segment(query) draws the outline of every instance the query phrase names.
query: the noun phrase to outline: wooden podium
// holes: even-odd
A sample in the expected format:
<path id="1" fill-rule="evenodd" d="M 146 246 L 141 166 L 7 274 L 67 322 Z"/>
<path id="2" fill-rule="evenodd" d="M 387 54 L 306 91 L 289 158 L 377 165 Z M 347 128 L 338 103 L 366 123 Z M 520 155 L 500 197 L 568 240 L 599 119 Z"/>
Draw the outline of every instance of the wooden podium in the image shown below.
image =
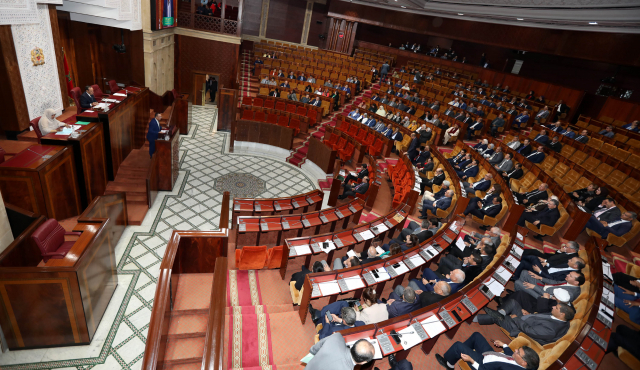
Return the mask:
<path id="1" fill-rule="evenodd" d="M 77 183 L 76 167 L 72 150 L 66 147 L 58 146 L 32 145 L 0 165 L 0 188 L 5 202 L 9 203 L 34 213 L 61 220 L 79 215 L 81 211 L 81 204 L 79 191 Z"/>

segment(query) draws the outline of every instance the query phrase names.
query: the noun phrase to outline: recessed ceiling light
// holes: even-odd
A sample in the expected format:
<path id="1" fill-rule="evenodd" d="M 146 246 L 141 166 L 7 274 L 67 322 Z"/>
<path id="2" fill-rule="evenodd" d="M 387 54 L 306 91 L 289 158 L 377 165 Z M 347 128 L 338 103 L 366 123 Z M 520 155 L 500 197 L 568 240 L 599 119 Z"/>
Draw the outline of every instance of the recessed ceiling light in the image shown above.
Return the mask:
<path id="1" fill-rule="evenodd" d="M 461 13 L 456 13 L 460 16 L 463 16 L 465 14 Z"/>
<path id="2" fill-rule="evenodd" d="M 594 21 L 595 22 L 589 22 L 590 25 L 597 25 L 598 23 Z"/>
<path id="3" fill-rule="evenodd" d="M 517 18 L 518 21 L 520 21 L 524 20 L 524 18 Z"/>

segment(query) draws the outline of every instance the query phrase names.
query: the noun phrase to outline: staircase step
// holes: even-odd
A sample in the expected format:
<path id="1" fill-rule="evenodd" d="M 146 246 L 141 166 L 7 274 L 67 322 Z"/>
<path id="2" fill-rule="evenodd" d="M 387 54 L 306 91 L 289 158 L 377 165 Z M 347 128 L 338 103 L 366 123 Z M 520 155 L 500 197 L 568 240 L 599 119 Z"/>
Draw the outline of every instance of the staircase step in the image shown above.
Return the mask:
<path id="1" fill-rule="evenodd" d="M 129 183 L 113 182 L 109 182 L 106 187 L 106 191 L 121 192 L 136 194 L 146 194 L 146 185 L 138 183 L 134 185 Z"/>
<path id="2" fill-rule="evenodd" d="M 301 160 L 305 158 L 306 157 L 306 153 L 304 153 L 296 152 L 291 159 L 295 159 L 294 158 Z"/>
<path id="3" fill-rule="evenodd" d="M 201 361 L 197 362 L 196 362 L 181 364 L 165 364 L 165 366 L 161 369 L 166 370 L 200 370 L 202 365 Z"/>
<path id="4" fill-rule="evenodd" d="M 180 274 L 180 278 L 178 282 L 176 297 L 174 303 L 174 309 L 182 310 L 191 309 L 208 309 L 210 304 L 211 292 L 213 281 L 213 273 L 203 273 L 199 274 Z"/>
<path id="5" fill-rule="evenodd" d="M 298 153 L 302 154 L 306 156 L 308 152 L 309 148 L 308 143 L 308 141 L 305 146 L 304 146 L 298 150 Z"/>
<path id="6" fill-rule="evenodd" d="M 173 316 L 170 321 L 169 332 L 168 331 L 169 336 L 176 337 L 180 336 L 184 337 L 193 336 L 191 337 L 202 336 L 205 334 L 209 315 L 202 313 L 198 313 L 196 314 L 190 314 L 177 316 Z"/>
<path id="7" fill-rule="evenodd" d="M 164 362 L 172 365 L 174 364 L 198 362 L 201 362 L 204 350 L 205 337 L 189 338 L 168 339 L 164 358 Z"/>
<path id="8" fill-rule="evenodd" d="M 288 160 L 289 162 L 290 163 L 297 166 L 302 162 L 302 159 L 300 158 L 293 157 Z"/>

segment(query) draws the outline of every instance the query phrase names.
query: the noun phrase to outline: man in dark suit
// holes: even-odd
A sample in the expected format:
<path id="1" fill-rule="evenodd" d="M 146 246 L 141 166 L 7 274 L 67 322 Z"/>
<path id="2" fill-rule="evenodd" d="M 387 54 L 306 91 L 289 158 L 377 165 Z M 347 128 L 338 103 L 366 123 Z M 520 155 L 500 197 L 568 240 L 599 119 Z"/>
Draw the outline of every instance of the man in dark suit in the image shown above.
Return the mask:
<path id="1" fill-rule="evenodd" d="M 364 194 L 368 190 L 369 184 L 369 176 L 364 176 L 362 183 L 353 186 L 347 182 L 343 186 L 344 189 L 343 194 L 338 197 L 339 199 L 343 199 L 349 196 L 355 196 L 355 194 Z"/>
<path id="2" fill-rule="evenodd" d="M 321 105 L 321 101 L 317 96 L 313 98 L 309 103 L 310 104 L 313 106 L 320 107 Z"/>
<path id="3" fill-rule="evenodd" d="M 409 146 L 407 150 L 407 154 L 410 160 L 413 160 L 418 154 L 419 143 L 419 139 L 416 134 L 415 132 L 412 132 L 410 136 L 411 137 L 411 141 Z"/>
<path id="4" fill-rule="evenodd" d="M 478 174 L 479 170 L 479 168 L 475 159 L 463 169 L 463 170 L 459 171 L 455 171 L 461 180 L 466 180 L 467 178 L 474 177 Z"/>
<path id="5" fill-rule="evenodd" d="M 421 279 L 413 279 L 409 282 L 408 286 L 414 289 L 418 295 L 423 292 L 434 291 L 435 284 L 438 282 L 443 281 L 448 283 L 451 289 L 451 293 L 455 293 L 464 286 L 462 284 L 465 279 L 465 273 L 460 269 L 453 270 L 450 274 L 444 276 L 435 272 L 427 267 L 423 271 Z"/>
<path id="6" fill-rule="evenodd" d="M 527 159 L 533 163 L 539 163 L 543 162 L 546 157 L 543 146 L 539 146 L 536 151 L 531 153 L 526 156 Z"/>
<path id="7" fill-rule="evenodd" d="M 208 76 L 207 84 L 206 85 L 206 89 L 210 94 L 210 102 L 214 102 L 216 97 L 216 95 L 218 88 L 218 83 L 214 76 Z"/>
<path id="8" fill-rule="evenodd" d="M 493 177 L 491 173 L 487 173 L 483 178 L 478 181 L 471 183 L 465 181 L 461 182 L 463 187 L 469 196 L 476 193 L 474 191 L 484 191 L 488 190 L 491 186 L 491 181 Z"/>
<path id="9" fill-rule="evenodd" d="M 494 217 L 498 215 L 502 209 L 502 197 L 494 197 L 491 202 L 486 204 L 480 205 L 481 202 L 477 202 L 473 208 L 474 204 L 470 202 L 466 210 L 465 209 L 466 214 L 470 213 L 480 219 L 483 219 L 485 215 L 490 217 Z"/>
<path id="10" fill-rule="evenodd" d="M 445 175 L 442 168 L 438 168 L 435 172 L 434 177 L 430 179 L 423 179 L 420 186 L 421 190 L 421 194 L 419 195 L 423 195 L 426 187 L 432 187 L 432 185 L 441 185 L 445 179 Z"/>
<path id="11" fill-rule="evenodd" d="M 154 118 L 149 122 L 149 126 L 148 131 L 146 137 L 149 143 L 149 153 L 151 157 L 155 151 L 155 142 L 157 139 L 161 130 L 160 121 L 162 118 L 162 114 L 157 112 L 156 111 Z"/>
<path id="12" fill-rule="evenodd" d="M 532 148 L 530 144 L 530 140 L 529 139 L 525 139 L 524 138 L 523 143 L 516 151 L 518 153 L 526 157 L 527 156 L 532 152 Z"/>
<path id="13" fill-rule="evenodd" d="M 539 134 L 534 138 L 534 141 L 538 142 L 541 144 L 545 145 L 548 143 L 549 139 L 549 138 L 547 135 L 545 130 L 541 130 Z"/>
<path id="14" fill-rule="evenodd" d="M 504 343 L 498 340 L 493 341 L 494 346 L 503 349 L 504 354 L 493 351 L 492 347 L 480 333 L 475 332 L 464 342 L 455 342 L 444 355 L 444 357 L 439 354 L 435 355 L 437 362 L 447 370 L 454 370 L 456 362 L 460 359 L 467 362 L 468 366 L 478 370 L 522 370 L 523 368 L 529 370 L 537 370 L 540 362 L 538 354 L 532 349 L 526 346 L 521 347 L 514 352 Z"/>
<path id="15" fill-rule="evenodd" d="M 589 140 L 588 132 L 586 129 L 581 131 L 580 135 L 576 136 L 575 139 L 577 141 L 581 143 L 586 144 Z"/>
<path id="16" fill-rule="evenodd" d="M 505 122 L 504 117 L 502 113 L 500 113 L 497 118 L 494 119 L 491 123 L 491 135 L 495 137 L 496 133 L 497 133 L 499 128 L 504 126 Z"/>
<path id="17" fill-rule="evenodd" d="M 600 226 L 607 226 L 609 222 L 613 222 L 618 220 L 622 218 L 621 210 L 616 206 L 614 198 L 607 198 L 602 201 L 602 204 L 596 207 L 586 225 L 586 228 L 596 231 L 596 230 L 603 231 Z"/>
<path id="18" fill-rule="evenodd" d="M 508 181 L 511 179 L 520 179 L 524 174 L 522 168 L 522 164 L 520 163 L 515 163 L 514 167 L 509 171 L 502 172 L 502 176 Z"/>
<path id="19" fill-rule="evenodd" d="M 626 212 L 622 214 L 620 219 L 609 222 L 605 221 L 595 222 L 588 222 L 586 227 L 587 227 L 599 234 L 601 238 L 606 240 L 610 233 L 611 233 L 617 236 L 621 236 L 627 233 L 631 230 L 633 221 L 637 216 L 635 212 L 626 211 Z M 595 216 L 590 216 L 593 218 Z"/>
<path id="20" fill-rule="evenodd" d="M 542 345 L 552 343 L 556 341 L 566 334 L 570 325 L 570 321 L 575 317 L 575 309 L 568 305 L 563 303 L 557 303 L 550 314 L 530 314 L 519 317 L 513 313 L 511 316 L 505 316 L 496 311 L 485 307 L 486 315 L 477 315 L 477 321 L 482 325 L 486 325 L 497 324 L 508 331 L 510 336 L 515 337 L 520 333 L 524 333 Z"/>
<path id="21" fill-rule="evenodd" d="M 481 117 L 478 117 L 475 122 L 468 127 L 466 135 L 467 140 L 471 140 L 471 138 L 475 135 L 475 131 L 480 130 L 482 130 L 483 126 L 483 122 Z"/>
<path id="22" fill-rule="evenodd" d="M 423 165 L 430 156 L 429 152 L 424 151 L 424 147 L 420 147 L 418 150 L 418 154 L 414 157 L 412 161 L 411 161 L 413 165 L 418 167 Z"/>
<path id="23" fill-rule="evenodd" d="M 429 157 L 428 157 L 426 161 L 416 168 L 419 168 L 419 172 L 423 174 L 425 174 L 428 172 L 433 171 L 435 164 L 434 166 L 433 158 Z"/>
<path id="24" fill-rule="evenodd" d="M 504 158 L 504 154 L 502 150 L 502 147 L 498 146 L 495 150 L 493 154 L 492 154 L 487 157 L 486 155 L 487 160 L 491 165 L 495 165 L 501 162 Z"/>
<path id="25" fill-rule="evenodd" d="M 461 269 L 465 274 L 465 279 L 462 285 L 464 287 L 475 279 L 482 271 L 482 258 L 479 251 L 473 251 L 471 255 L 463 260 L 463 265 Z"/>
<path id="26" fill-rule="evenodd" d="M 565 261 L 559 258 L 554 259 L 552 264 L 547 261 L 543 262 L 538 257 L 530 255 L 522 256 L 522 258 L 512 277 L 513 280 L 518 280 L 523 272 L 530 273 L 535 273 L 535 275 L 548 279 L 560 281 L 565 279 L 566 275 L 573 271 L 579 271 L 585 267 L 585 261 L 575 254 L 572 257 Z"/>
<path id="27" fill-rule="evenodd" d="M 280 94 L 279 89 L 275 89 L 269 93 L 269 96 L 275 97 L 279 98 L 280 96 Z"/>
<path id="28" fill-rule="evenodd" d="M 562 145 L 559 141 L 559 137 L 558 136 L 554 136 L 551 141 L 546 144 L 547 146 L 548 147 L 558 153 L 562 150 Z"/>
<path id="29" fill-rule="evenodd" d="M 98 104 L 95 99 L 93 93 L 94 95 L 93 87 L 92 87 L 88 85 L 85 88 L 85 93 L 80 96 L 79 100 L 82 111 L 89 109 Z"/>
<path id="30" fill-rule="evenodd" d="M 428 218 L 427 214 L 427 210 L 431 211 L 432 215 L 436 215 L 436 210 L 441 209 L 446 210 L 450 206 L 452 202 L 453 190 L 448 190 L 443 197 L 437 200 L 430 204 L 428 203 L 423 203 L 423 208 L 421 212 L 419 219 L 426 219 Z"/>
<path id="31" fill-rule="evenodd" d="M 340 311 L 339 310 L 340 315 L 337 314 L 330 311 L 332 319 L 330 320 L 326 317 L 322 318 L 324 320 L 322 329 L 318 332 L 319 336 L 319 339 L 323 339 L 329 336 L 338 331 L 344 330 L 348 328 L 351 328 L 365 325 L 365 323 L 361 321 L 356 321 L 356 313 L 354 308 L 348 307 L 342 307 Z"/>
<path id="32" fill-rule="evenodd" d="M 566 113 L 570 110 L 566 104 L 564 104 L 563 100 L 559 100 L 559 101 L 554 108 L 558 113 L 557 115 L 559 118 L 561 114 Z"/>
<path id="33" fill-rule="evenodd" d="M 548 204 L 547 208 L 540 211 L 525 211 L 521 216 L 517 223 L 519 225 L 525 227 L 525 220 L 539 227 L 539 225 L 544 225 L 553 226 L 557 222 L 560 217 L 560 213 L 557 208 L 559 203 L 556 199 L 551 199 Z"/>
<path id="34" fill-rule="evenodd" d="M 398 285 L 390 295 L 388 300 L 386 301 L 389 318 L 397 317 L 414 311 L 420 308 L 420 302 L 417 298 L 415 291 L 409 287 L 405 288 L 400 285 Z"/>
<path id="35" fill-rule="evenodd" d="M 463 268 L 468 261 L 466 258 L 472 255 L 474 251 L 480 252 L 481 261 L 480 265 L 482 270 L 491 262 L 495 254 L 495 248 L 490 238 L 485 236 L 478 244 L 475 248 L 471 248 L 470 246 L 466 247 L 464 251 L 460 251 L 458 247 L 452 248 L 452 252 L 443 257 L 439 262 L 439 266 L 436 272 L 443 275 L 449 274 L 452 270 Z M 458 258 L 454 255 L 464 255 L 464 257 Z"/>
<path id="36" fill-rule="evenodd" d="M 438 281 L 434 286 L 432 291 L 426 291 L 422 292 L 419 296 L 419 304 L 421 308 L 429 306 L 440 301 L 451 294 L 451 288 L 449 284 L 445 281 Z"/>
<path id="37" fill-rule="evenodd" d="M 364 177 L 369 175 L 367 164 L 363 164 L 362 167 L 361 171 L 355 176 L 350 173 L 345 178 L 343 183 L 347 183 L 350 181 L 359 179 L 363 179 Z"/>
<path id="38" fill-rule="evenodd" d="M 579 244 L 574 241 L 570 241 L 566 243 L 562 243 L 560 249 L 553 253 L 545 253 L 533 248 L 524 250 L 521 256 L 535 256 L 549 263 L 555 264 L 558 263 L 565 263 L 575 256 L 577 256 L 579 249 Z"/>
<path id="39" fill-rule="evenodd" d="M 548 195 L 547 190 L 549 185 L 545 183 L 541 183 L 537 189 L 528 192 L 522 193 L 516 193 L 514 194 L 519 204 L 526 205 L 537 203 L 540 200 L 544 200 L 548 199 Z"/>

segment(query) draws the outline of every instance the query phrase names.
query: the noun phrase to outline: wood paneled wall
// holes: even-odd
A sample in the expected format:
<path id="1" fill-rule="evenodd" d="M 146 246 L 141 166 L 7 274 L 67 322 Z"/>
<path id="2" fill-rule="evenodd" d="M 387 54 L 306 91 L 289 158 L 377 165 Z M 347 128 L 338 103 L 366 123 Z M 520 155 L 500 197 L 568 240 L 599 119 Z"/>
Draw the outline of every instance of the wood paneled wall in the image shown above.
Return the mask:
<path id="1" fill-rule="evenodd" d="M 255 36 L 259 36 L 261 18 L 262 6 L 262 0 L 244 0 L 242 10 L 243 14 L 242 33 L 248 35 Z"/>
<path id="2" fill-rule="evenodd" d="M 266 38 L 281 40 L 300 44 L 304 22 L 306 6 L 306 1 L 302 0 L 270 0 L 269 5 L 269 15 L 266 33 Z"/>
<path id="3" fill-rule="evenodd" d="M 324 49 L 326 45 L 326 39 L 320 39 L 319 35 L 324 35 L 328 34 L 329 24 L 329 19 L 326 14 L 328 10 L 328 5 L 326 4 L 314 3 L 310 26 L 309 27 L 309 32 L 307 44 L 311 46 L 315 46 L 319 48 Z"/>
<path id="4" fill-rule="evenodd" d="M 114 79 L 119 82 L 126 83 L 135 82 L 144 86 L 144 64 L 142 31 L 130 31 L 117 28 L 71 21 L 67 12 L 57 11 L 61 45 L 64 49 L 70 69 L 74 86 L 79 86 L 82 90 L 85 85 L 98 84 L 104 91 L 109 87 L 103 84 L 103 78 L 109 80 Z M 124 36 L 124 42 L 126 46 L 126 53 L 120 54 L 113 49 L 113 45 L 122 43 L 121 31 Z M 68 96 L 64 90 L 63 97 Z"/>
<path id="5" fill-rule="evenodd" d="M 328 18 L 329 24 L 329 30 L 326 42 L 326 49 L 343 53 L 350 54 L 352 51 L 358 26 L 358 22 L 356 22 L 335 18 Z"/>
<path id="6" fill-rule="evenodd" d="M 17 133 L 28 127 L 29 121 L 29 117 L 18 63 L 10 25 L 0 25 L 0 49 L 2 52 L 0 55 L 0 86 L 4 86 L 0 91 L 0 99 L 3 103 L 3 116 L 0 122 L 0 133 L 4 134 L 10 132 Z"/>
<path id="7" fill-rule="evenodd" d="M 175 35 L 175 40 L 176 44 L 175 49 L 175 87 L 178 91 L 185 92 L 189 92 L 193 90 L 193 71 L 199 71 L 210 73 L 219 74 L 218 89 L 230 86 L 231 82 L 235 79 L 238 62 L 239 47 L 240 45 L 179 35 Z"/>
<path id="8" fill-rule="evenodd" d="M 640 104 L 635 103 L 620 99 L 614 98 L 608 98 L 604 105 L 597 116 L 591 118 L 597 118 L 604 116 L 629 123 L 635 120 L 640 120 Z"/>
<path id="9" fill-rule="evenodd" d="M 407 32 L 411 32 L 508 48 L 599 61 L 615 64 L 640 66 L 640 55 L 632 45 L 640 45 L 640 34 L 616 34 L 605 32 L 586 32 L 515 26 L 493 23 L 486 23 L 436 17 L 365 6 L 342 1 L 331 1 L 328 16 L 339 17 L 350 20 Z"/>

